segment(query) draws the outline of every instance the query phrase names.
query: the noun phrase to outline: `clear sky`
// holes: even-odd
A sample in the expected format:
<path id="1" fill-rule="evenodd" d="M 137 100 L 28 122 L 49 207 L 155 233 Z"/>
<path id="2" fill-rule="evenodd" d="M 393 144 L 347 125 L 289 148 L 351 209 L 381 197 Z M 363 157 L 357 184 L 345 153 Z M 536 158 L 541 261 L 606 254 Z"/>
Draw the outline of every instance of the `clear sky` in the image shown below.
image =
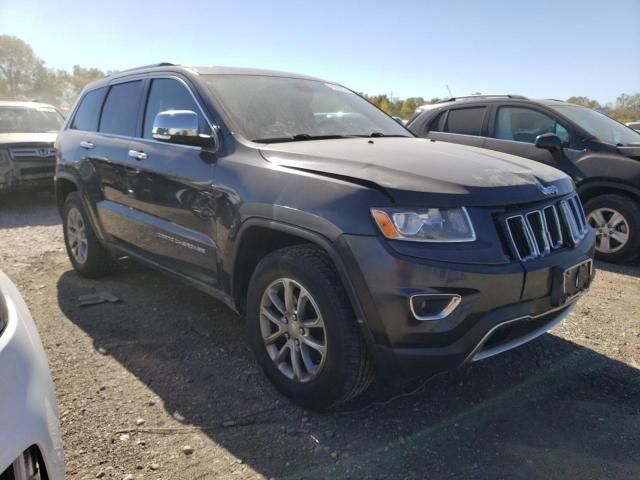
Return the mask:
<path id="1" fill-rule="evenodd" d="M 483 93 L 516 93 L 536 97 L 566 98 L 572 95 L 585 95 L 603 102 L 613 101 L 620 93 L 640 93 L 640 0 L 576 0 L 488 1 L 426 0 L 393 2 L 332 0 L 283 1 L 123 0 L 0 0 L 0 32 L 24 38 L 49 67 L 69 69 L 75 64 L 111 71 L 164 60 L 193 65 L 245 66 L 294 71 L 337 81 L 355 90 L 371 94 L 385 93 L 400 97 L 414 96 L 433 97 L 447 95 L 446 84 L 456 96 L 479 91 Z"/>

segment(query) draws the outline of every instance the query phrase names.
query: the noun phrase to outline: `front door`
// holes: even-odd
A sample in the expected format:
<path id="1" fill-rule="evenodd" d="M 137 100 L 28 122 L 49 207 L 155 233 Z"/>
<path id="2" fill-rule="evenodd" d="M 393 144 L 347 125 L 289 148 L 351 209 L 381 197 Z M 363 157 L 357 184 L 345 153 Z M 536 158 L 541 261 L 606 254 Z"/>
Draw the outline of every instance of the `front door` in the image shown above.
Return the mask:
<path id="1" fill-rule="evenodd" d="M 534 108 L 511 105 L 498 105 L 492 115 L 489 130 L 489 136 L 485 142 L 485 148 L 519 156 L 544 163 L 563 170 L 570 175 L 575 177 L 575 167 L 569 158 L 575 158 L 579 153 L 574 147 L 575 140 L 571 131 L 556 119 L 545 112 Z M 564 148 L 562 153 L 554 154 L 547 150 L 535 146 L 536 137 L 545 133 L 554 133 L 561 139 Z"/>
<path id="2" fill-rule="evenodd" d="M 169 268 L 175 273 L 182 274 L 211 286 L 217 287 L 215 230 L 216 226 L 216 200 L 214 188 L 215 154 L 199 147 L 166 143 L 154 140 L 152 136 L 152 126 L 157 113 L 168 110 L 191 110 L 200 116 L 200 132 L 210 134 L 210 128 L 201 108 L 187 85 L 178 77 L 150 79 L 142 124 L 142 134 L 128 145 L 128 155 L 132 166 L 127 180 L 130 193 L 128 201 L 130 219 L 135 225 L 135 236 L 132 242 L 139 254 L 158 264 Z"/>

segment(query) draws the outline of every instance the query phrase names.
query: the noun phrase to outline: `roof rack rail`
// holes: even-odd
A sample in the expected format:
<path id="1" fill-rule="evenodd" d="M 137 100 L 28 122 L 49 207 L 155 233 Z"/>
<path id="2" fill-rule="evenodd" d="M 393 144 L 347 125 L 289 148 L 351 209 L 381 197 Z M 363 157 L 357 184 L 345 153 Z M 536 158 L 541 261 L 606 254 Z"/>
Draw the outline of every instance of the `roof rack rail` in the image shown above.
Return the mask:
<path id="1" fill-rule="evenodd" d="M 171 62 L 160 62 L 160 63 L 145 65 L 131 68 L 114 72 L 112 75 L 117 75 L 123 73 L 150 68 L 158 67 L 171 66 L 175 66 L 179 65 Z"/>
<path id="2" fill-rule="evenodd" d="M 446 99 L 441 100 L 435 103 L 443 103 L 460 100 L 476 98 L 502 98 L 517 99 L 521 99 L 528 100 L 528 98 L 524 96 L 520 95 L 510 95 L 512 94 L 501 95 L 475 95 L 465 96 L 453 97 Z"/>

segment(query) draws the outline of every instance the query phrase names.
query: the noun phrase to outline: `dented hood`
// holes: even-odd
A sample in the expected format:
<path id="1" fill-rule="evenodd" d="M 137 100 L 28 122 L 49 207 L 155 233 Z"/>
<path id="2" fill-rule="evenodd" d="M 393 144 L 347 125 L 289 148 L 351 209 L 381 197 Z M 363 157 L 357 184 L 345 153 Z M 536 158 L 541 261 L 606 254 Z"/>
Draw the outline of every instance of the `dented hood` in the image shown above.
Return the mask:
<path id="1" fill-rule="evenodd" d="M 516 204 L 538 201 L 569 193 L 573 190 L 573 183 L 569 177 L 557 169 L 519 157 L 474 147 L 416 138 L 354 138 L 292 142 L 273 144 L 263 147 L 261 153 L 265 159 L 278 165 L 339 178 L 359 183 L 374 184 L 383 189 L 399 204 L 423 204 L 427 200 L 431 205 L 446 206 L 486 206 Z"/>

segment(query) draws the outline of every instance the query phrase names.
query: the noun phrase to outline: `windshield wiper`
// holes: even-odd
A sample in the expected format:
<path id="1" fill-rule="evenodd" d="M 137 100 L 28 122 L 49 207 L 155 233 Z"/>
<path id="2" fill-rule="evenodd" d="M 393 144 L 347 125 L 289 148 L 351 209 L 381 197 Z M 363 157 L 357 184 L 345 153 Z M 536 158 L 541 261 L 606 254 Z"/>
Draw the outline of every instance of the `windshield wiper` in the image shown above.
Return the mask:
<path id="1" fill-rule="evenodd" d="M 408 135 L 392 134 L 386 134 L 381 132 L 375 131 L 373 132 L 372 132 L 368 135 L 359 135 L 362 137 L 402 137 L 406 138 L 410 137 Z"/>
<path id="2" fill-rule="evenodd" d="M 385 134 L 381 132 L 373 132 L 367 135 L 362 134 L 354 135 L 340 135 L 336 134 L 332 135 L 314 135 L 303 133 L 290 136 L 256 139 L 251 140 L 257 143 L 276 143 L 302 141 L 319 140 L 333 139 L 356 138 L 385 137 L 398 137 L 409 138 L 409 135 L 391 134 Z"/>
<path id="3" fill-rule="evenodd" d="M 291 142 L 300 141 L 321 140 L 332 139 L 353 138 L 356 136 L 352 135 L 313 135 L 304 133 L 283 137 L 278 137 L 258 139 L 254 139 L 251 141 L 258 143 L 272 143 Z"/>

